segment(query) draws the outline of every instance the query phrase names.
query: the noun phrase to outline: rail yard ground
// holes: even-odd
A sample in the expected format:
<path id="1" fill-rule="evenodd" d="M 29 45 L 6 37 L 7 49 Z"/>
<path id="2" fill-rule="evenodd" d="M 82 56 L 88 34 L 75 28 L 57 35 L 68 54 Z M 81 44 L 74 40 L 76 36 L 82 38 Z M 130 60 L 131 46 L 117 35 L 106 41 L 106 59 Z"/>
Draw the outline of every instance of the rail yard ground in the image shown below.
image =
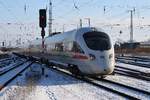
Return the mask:
<path id="1" fill-rule="evenodd" d="M 0 91 L 0 99 L 3 100 L 54 100 L 82 100 L 115 100 L 117 99 L 126 100 L 127 98 L 112 92 L 103 88 L 98 87 L 90 84 L 86 82 L 67 75 L 54 70 L 53 70 L 46 65 L 38 62 L 34 62 L 31 66 L 21 73 L 13 80 Z M 138 79 L 133 77 L 121 75 L 116 73 L 115 75 L 110 75 L 105 78 L 110 81 L 114 81 L 118 83 L 145 91 L 150 92 L 150 89 L 147 87 L 150 87 L 149 81 L 143 80 Z M 127 88 L 124 88 L 117 85 L 108 83 L 104 81 L 95 81 L 99 84 L 113 89 L 119 91 L 117 92 L 125 93 L 129 95 L 133 96 L 139 99 L 148 100 L 150 96 L 142 93 L 143 92 L 134 91 Z M 125 64 L 120 62 L 116 64 L 119 65 L 123 67 L 130 68 L 131 66 L 130 64 Z M 149 68 L 144 68 L 144 67 L 139 71 L 148 72 L 149 74 Z M 139 69 L 139 66 L 132 65 L 132 70 L 133 69 L 135 70 Z M 44 68 L 44 75 L 42 75 L 42 68 Z M 3 76 L 0 76 L 1 80 L 2 79 L 1 77 Z M 15 63 L 17 63 L 16 60 Z M 20 69 L 19 66 L 18 69 Z M 4 79 L 7 80 L 7 78 Z M 26 65 L 21 65 L 24 66 Z"/>

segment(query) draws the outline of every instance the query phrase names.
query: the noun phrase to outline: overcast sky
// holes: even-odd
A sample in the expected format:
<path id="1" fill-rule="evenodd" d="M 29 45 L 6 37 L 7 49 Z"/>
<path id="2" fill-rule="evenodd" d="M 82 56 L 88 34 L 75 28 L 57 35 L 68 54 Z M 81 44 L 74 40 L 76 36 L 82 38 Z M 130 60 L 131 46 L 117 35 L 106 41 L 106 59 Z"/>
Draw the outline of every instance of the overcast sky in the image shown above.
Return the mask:
<path id="1" fill-rule="evenodd" d="M 90 18 L 91 20 L 91 25 L 94 26 L 100 27 L 106 30 L 112 37 L 115 42 L 118 39 L 125 41 L 129 40 L 129 36 L 130 30 L 129 31 L 130 19 L 130 14 L 129 10 L 135 10 L 134 15 L 133 13 L 134 23 L 134 40 L 138 41 L 142 41 L 146 40 L 150 38 L 150 0 L 52 0 L 53 6 L 53 31 L 62 31 L 63 27 L 64 24 L 65 28 L 65 31 L 75 28 L 79 25 L 79 19 L 81 18 L 83 21 L 83 26 L 88 26 L 87 21 L 85 18 Z M 5 41 L 7 41 L 7 44 L 15 44 L 16 39 L 20 38 L 21 36 L 21 42 L 34 39 L 40 36 L 40 29 L 38 26 L 39 9 L 46 8 L 48 9 L 48 6 L 49 0 L 0 0 L 0 31 L 1 35 L 0 38 L 0 42 Z M 122 32 L 122 34 L 119 33 L 120 29 Z M 116 24 L 120 24 L 117 27 Z M 47 31 L 46 34 L 48 34 Z"/>

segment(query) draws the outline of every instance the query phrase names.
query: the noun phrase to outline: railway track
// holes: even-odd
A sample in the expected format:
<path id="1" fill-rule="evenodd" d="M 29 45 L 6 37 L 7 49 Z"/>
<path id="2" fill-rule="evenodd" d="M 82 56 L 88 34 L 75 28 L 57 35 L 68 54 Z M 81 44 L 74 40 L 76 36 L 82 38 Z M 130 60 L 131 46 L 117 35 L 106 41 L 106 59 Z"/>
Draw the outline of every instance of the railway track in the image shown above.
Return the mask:
<path id="1" fill-rule="evenodd" d="M 118 56 L 117 58 L 116 56 L 116 61 L 128 64 L 135 65 L 140 66 L 138 67 L 143 67 L 150 68 L 150 58 L 141 57 L 129 56 Z"/>
<path id="2" fill-rule="evenodd" d="M 143 80 L 150 81 L 150 73 L 148 73 L 140 71 L 133 69 L 123 67 L 119 66 L 115 66 L 115 71 L 114 72 L 118 74 L 131 77 Z"/>
<path id="3" fill-rule="evenodd" d="M 137 65 L 135 66 L 142 68 L 140 67 L 150 68 L 150 65 L 148 64 L 141 63 L 137 62 L 133 62 L 120 60 L 115 60 L 118 62 L 124 63 L 126 64 Z"/>
<path id="4" fill-rule="evenodd" d="M 111 80 L 98 78 L 99 77 L 91 77 L 94 79 L 98 81 L 99 81 L 111 84 L 117 85 L 131 90 L 141 93 L 145 94 L 149 96 L 150 96 L 150 92 L 148 91 L 147 91 L 130 86 L 126 85 L 125 85 L 121 83 L 116 82 Z"/>
<path id="5" fill-rule="evenodd" d="M 8 64 L 14 63 L 19 60 L 20 62 L 20 57 L 15 56 L 13 57 L 5 58 L 0 60 L 0 69 L 4 67 L 10 65 Z"/>
<path id="6" fill-rule="evenodd" d="M 117 59 L 121 59 L 134 61 L 136 62 L 137 61 L 146 62 L 150 62 L 150 58 L 144 58 L 140 57 L 142 58 L 138 57 L 132 57 L 128 56 L 130 57 L 126 56 L 128 57 L 124 56 L 122 57 L 116 57 Z"/>
<path id="7" fill-rule="evenodd" d="M 67 71 L 63 69 L 56 68 L 55 66 L 55 68 L 49 67 L 52 68 L 54 70 L 70 76 L 82 81 L 83 81 L 87 83 L 100 88 L 101 89 L 103 89 L 109 92 L 114 93 L 125 98 L 135 100 L 141 100 L 137 97 L 122 91 L 118 91 L 117 89 L 112 88 L 108 86 L 106 86 L 98 82 L 103 82 L 119 86 L 123 88 L 125 88 L 132 91 L 141 93 L 148 96 L 149 94 L 150 96 L 150 92 L 146 91 L 133 87 L 125 85 L 120 83 L 114 82 L 110 80 L 102 79 L 95 77 L 90 77 L 78 76 L 74 75 Z"/>
<path id="8" fill-rule="evenodd" d="M 3 59 L 0 63 L 0 68 L 2 68 L 12 63 L 13 62 L 15 61 L 11 58 L 7 59 Z"/>
<path id="9" fill-rule="evenodd" d="M 133 58 L 137 59 L 148 60 L 150 61 L 150 57 L 145 57 L 133 56 L 123 56 L 126 57 Z"/>
<path id="10" fill-rule="evenodd" d="M 2 74 L 0 77 L 1 81 L 0 79 L 0 91 L 10 83 L 22 73 L 29 67 L 34 63 L 29 61 L 28 62 L 24 62 L 21 64 L 16 66 L 19 66 L 14 68 L 10 70 L 9 69 L 9 73 Z"/>
<path id="11" fill-rule="evenodd" d="M 13 59 L 11 58 L 3 58 L 5 59 L 1 59 L 0 62 L 4 62 L 5 61 Z"/>
<path id="12" fill-rule="evenodd" d="M 87 77 L 78 75 L 78 76 L 71 73 L 63 69 L 56 67 L 51 67 L 51 64 L 50 66 L 49 64 L 50 67 L 47 68 L 51 68 L 51 69 L 62 73 L 70 76 L 85 82 L 93 85 L 100 88 L 116 94 L 125 98 L 130 99 L 139 100 L 139 98 L 135 96 L 130 95 L 130 94 L 119 91 L 116 89 L 111 88 L 108 86 L 106 86 L 98 83 L 101 82 L 106 82 L 110 84 L 114 84 L 120 86 L 124 88 L 126 88 L 135 92 L 135 91 L 138 92 L 139 92 L 146 95 L 150 95 L 150 92 L 146 91 L 133 87 L 125 85 L 120 83 L 114 82 L 110 80 L 102 79 L 95 77 Z M 99 82 L 97 82 L 98 80 Z"/>
<path id="13" fill-rule="evenodd" d="M 74 75 L 67 71 L 61 69 L 49 67 L 50 68 L 53 70 L 54 70 L 61 73 L 62 74 L 64 74 L 70 76 L 74 78 L 85 82 L 92 85 L 100 88 L 110 92 L 113 93 L 114 93 L 125 98 L 131 99 L 138 100 L 138 98 L 132 96 L 122 92 L 120 92 L 111 88 L 104 86 L 93 81 L 93 79 L 82 77 L 84 76 L 78 76 Z"/>
<path id="14" fill-rule="evenodd" d="M 57 72 L 60 72 L 61 74 L 65 74 L 69 76 L 74 77 L 74 78 L 85 82 L 93 85 L 100 88 L 112 93 L 114 93 L 125 98 L 135 100 L 139 100 L 139 98 L 137 96 L 126 93 L 128 92 L 119 91 L 116 89 L 112 88 L 108 86 L 106 86 L 102 84 L 99 83 L 102 82 L 103 82 L 119 86 L 125 88 L 129 90 L 133 90 L 132 91 L 141 93 L 145 95 L 150 95 L 150 92 L 146 91 L 133 87 L 125 85 L 120 83 L 114 82 L 110 80 L 102 79 L 95 77 L 87 77 L 80 75 L 75 75 L 66 70 L 62 69 L 64 67 L 60 67 L 60 64 L 59 67 L 55 67 L 59 65 L 56 64 L 56 66 L 54 62 L 48 62 L 47 64 L 46 62 L 47 68 L 49 68 Z M 43 64 L 43 63 L 44 62 L 40 63 Z"/>
<path id="15" fill-rule="evenodd" d="M 8 66 L 8 68 L 2 69 L 0 69 L 0 76 L 4 75 L 5 74 L 18 67 L 22 65 L 26 62 L 28 61 L 24 61 L 22 62 L 16 63 L 11 66 Z"/>

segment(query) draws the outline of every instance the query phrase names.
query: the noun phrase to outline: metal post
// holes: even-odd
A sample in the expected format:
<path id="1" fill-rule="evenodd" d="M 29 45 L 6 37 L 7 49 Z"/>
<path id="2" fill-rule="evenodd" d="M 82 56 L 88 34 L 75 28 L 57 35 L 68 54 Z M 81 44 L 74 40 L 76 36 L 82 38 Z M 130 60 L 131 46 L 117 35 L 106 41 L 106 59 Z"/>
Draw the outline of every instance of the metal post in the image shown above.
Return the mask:
<path id="1" fill-rule="evenodd" d="M 130 26 L 130 42 L 133 43 L 133 11 L 132 10 L 130 11 L 131 15 Z"/>
<path id="2" fill-rule="evenodd" d="M 52 31 L 52 0 L 49 0 L 49 37 L 51 35 Z"/>
<path id="3" fill-rule="evenodd" d="M 82 28 L 82 19 L 80 19 L 80 28 Z"/>
<path id="4" fill-rule="evenodd" d="M 42 46 L 43 50 L 42 50 L 44 53 L 44 41 L 45 31 L 43 27 L 41 32 L 42 40 Z"/>
<path id="5" fill-rule="evenodd" d="M 65 24 L 63 24 L 63 34 L 65 31 Z"/>
<path id="6" fill-rule="evenodd" d="M 42 67 L 42 75 L 46 74 L 45 73 L 45 70 L 43 66 Z"/>

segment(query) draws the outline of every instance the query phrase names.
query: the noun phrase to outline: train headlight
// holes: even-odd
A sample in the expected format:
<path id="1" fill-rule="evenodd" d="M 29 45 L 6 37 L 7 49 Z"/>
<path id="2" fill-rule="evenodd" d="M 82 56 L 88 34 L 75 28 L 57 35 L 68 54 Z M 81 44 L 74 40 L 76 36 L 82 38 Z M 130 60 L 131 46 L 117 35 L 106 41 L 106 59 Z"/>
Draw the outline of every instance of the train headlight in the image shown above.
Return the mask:
<path id="1" fill-rule="evenodd" d="M 109 57 L 110 60 L 113 56 L 113 54 L 110 54 Z"/>
<path id="2" fill-rule="evenodd" d="M 90 58 L 90 60 L 95 60 L 96 59 L 95 55 L 91 54 L 89 54 Z"/>

